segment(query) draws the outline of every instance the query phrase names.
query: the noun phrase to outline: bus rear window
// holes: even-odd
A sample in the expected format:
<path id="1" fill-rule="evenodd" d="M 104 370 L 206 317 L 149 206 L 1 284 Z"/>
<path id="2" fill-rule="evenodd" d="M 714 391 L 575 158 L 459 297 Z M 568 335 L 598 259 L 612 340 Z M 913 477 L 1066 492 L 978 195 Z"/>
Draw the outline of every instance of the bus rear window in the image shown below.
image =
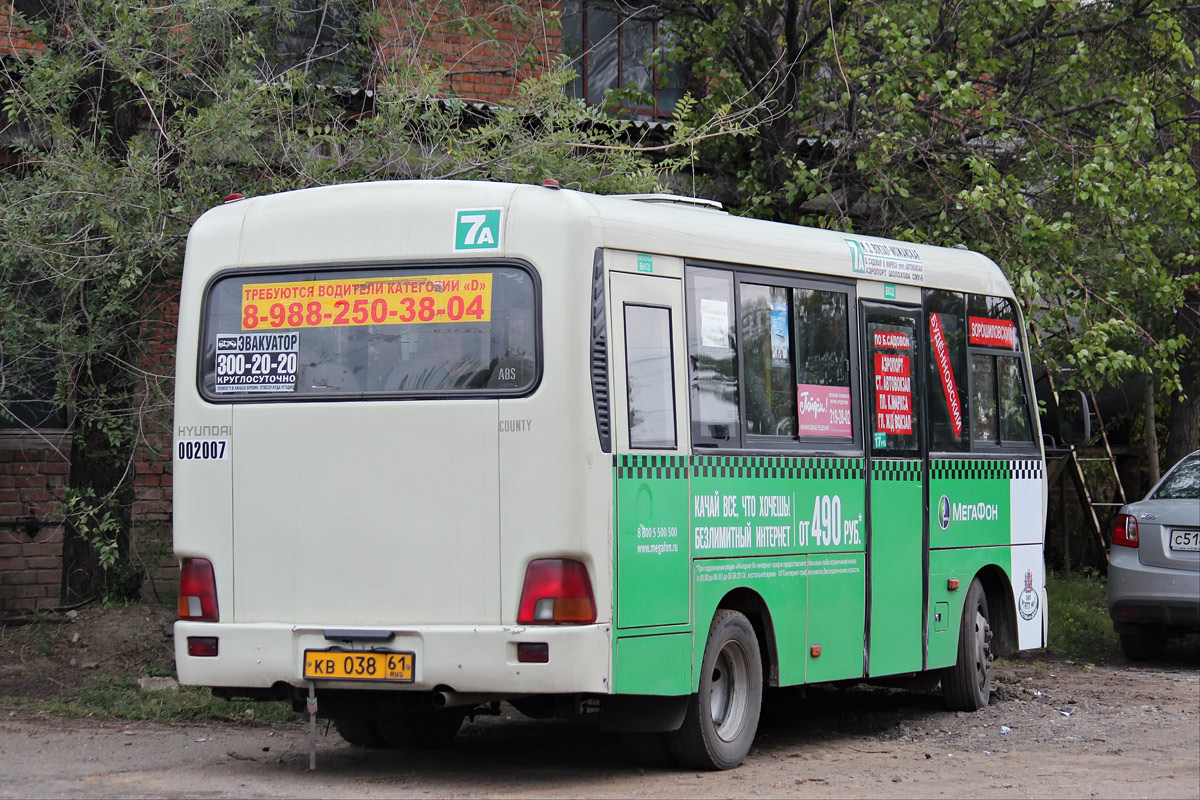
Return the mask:
<path id="1" fill-rule="evenodd" d="M 397 267 L 226 274 L 208 288 L 201 341 L 199 386 L 206 397 L 214 401 L 416 396 L 499 396 L 524 394 L 533 388 L 538 376 L 537 291 L 532 273 L 511 264 L 458 264 L 442 269 Z"/>

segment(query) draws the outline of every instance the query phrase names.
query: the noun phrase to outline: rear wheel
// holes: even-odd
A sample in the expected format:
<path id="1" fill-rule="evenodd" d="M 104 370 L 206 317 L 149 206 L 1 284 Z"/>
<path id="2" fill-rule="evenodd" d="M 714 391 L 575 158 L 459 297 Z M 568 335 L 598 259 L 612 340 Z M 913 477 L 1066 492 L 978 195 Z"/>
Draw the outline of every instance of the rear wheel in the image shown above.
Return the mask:
<path id="1" fill-rule="evenodd" d="M 957 661 L 955 665 L 945 670 L 941 679 L 944 703 L 949 710 L 975 711 L 989 704 L 991 692 L 992 633 L 987 599 L 981 583 L 977 577 L 972 582 L 967 593 L 961 622 Z"/>
<path id="2" fill-rule="evenodd" d="M 1167 640 L 1167 636 L 1161 628 L 1151 625 L 1139 625 L 1129 632 L 1123 632 L 1119 634 L 1120 645 L 1124 653 L 1130 660 L 1139 661 L 1153 660 L 1161 657 L 1164 653 Z"/>
<path id="3" fill-rule="evenodd" d="M 340 736 L 349 744 L 364 747 L 385 747 L 386 743 L 381 736 L 377 727 L 373 720 L 354 718 L 335 718 L 332 723 Z"/>
<path id="4" fill-rule="evenodd" d="M 467 714 L 467 709 L 431 709 L 411 709 L 389 715 L 376 722 L 378 732 L 387 746 L 398 749 L 436 749 L 451 746 Z"/>
<path id="5" fill-rule="evenodd" d="M 760 715 L 763 684 L 762 661 L 757 639 L 749 620 L 739 612 L 722 609 L 717 612 L 710 627 L 703 658 L 698 692 L 690 697 L 682 728 L 668 735 L 667 743 L 671 754 L 683 766 L 706 769 L 730 769 L 739 765 L 747 754 L 755 736 Z"/>

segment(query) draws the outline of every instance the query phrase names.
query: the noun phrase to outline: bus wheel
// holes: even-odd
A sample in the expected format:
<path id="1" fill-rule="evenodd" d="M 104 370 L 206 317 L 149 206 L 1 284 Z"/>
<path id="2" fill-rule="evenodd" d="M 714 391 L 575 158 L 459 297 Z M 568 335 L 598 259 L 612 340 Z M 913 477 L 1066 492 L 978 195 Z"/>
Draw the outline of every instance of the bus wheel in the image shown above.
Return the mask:
<path id="1" fill-rule="evenodd" d="M 376 723 L 381 737 L 388 746 L 397 749 L 436 749 L 448 747 L 452 744 L 465 719 L 467 709 L 430 709 L 410 710 L 389 715 Z"/>
<path id="2" fill-rule="evenodd" d="M 334 718 L 333 723 L 339 735 L 348 743 L 355 746 L 368 747 L 383 747 L 387 744 L 382 738 L 374 721 L 360 718 Z"/>
<path id="3" fill-rule="evenodd" d="M 710 627 L 703 658 L 698 692 L 690 697 L 682 728 L 668 735 L 667 743 L 670 751 L 679 764 L 686 767 L 708 769 L 730 769 L 739 765 L 747 754 L 755 736 L 760 716 L 763 687 L 762 661 L 757 639 L 749 620 L 739 612 L 721 609 L 716 614 Z"/>
<path id="4" fill-rule="evenodd" d="M 989 702 L 991 693 L 992 632 L 987 601 L 981 581 L 977 578 L 972 581 L 967 594 L 962 617 L 956 665 L 943 671 L 941 679 L 944 703 L 949 710 L 975 711 L 986 706 Z"/>

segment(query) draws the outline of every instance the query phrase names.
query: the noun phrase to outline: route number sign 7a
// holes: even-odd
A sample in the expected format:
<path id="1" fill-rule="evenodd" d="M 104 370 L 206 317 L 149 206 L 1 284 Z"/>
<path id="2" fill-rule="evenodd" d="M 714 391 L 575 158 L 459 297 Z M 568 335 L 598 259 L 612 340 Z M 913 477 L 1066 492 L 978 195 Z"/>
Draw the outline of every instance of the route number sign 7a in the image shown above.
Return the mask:
<path id="1" fill-rule="evenodd" d="M 502 209 L 498 208 L 488 209 L 460 209 L 456 211 L 455 238 L 454 251 L 479 250 L 500 250 Z"/>

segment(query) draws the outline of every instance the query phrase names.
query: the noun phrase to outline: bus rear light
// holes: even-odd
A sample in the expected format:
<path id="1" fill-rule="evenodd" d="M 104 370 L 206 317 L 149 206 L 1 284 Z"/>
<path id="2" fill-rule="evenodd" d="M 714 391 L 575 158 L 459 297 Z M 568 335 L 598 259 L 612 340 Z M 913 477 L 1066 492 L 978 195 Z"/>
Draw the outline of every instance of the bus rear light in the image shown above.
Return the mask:
<path id="1" fill-rule="evenodd" d="M 1137 548 L 1139 543 L 1138 527 L 1136 518 L 1130 515 L 1122 514 L 1117 518 L 1112 537 L 1112 544 L 1121 546 Z"/>
<path id="2" fill-rule="evenodd" d="M 592 623 L 596 618 L 594 598 L 586 567 L 583 563 L 569 559 L 538 559 L 529 563 L 520 602 L 517 622 L 523 624 Z"/>
<path id="3" fill-rule="evenodd" d="M 214 572 L 210 560 L 199 558 L 186 558 L 182 560 L 178 600 L 178 617 L 183 620 L 218 622 L 219 618 Z"/>
<path id="4" fill-rule="evenodd" d="M 187 637 L 187 652 L 189 656 L 198 657 L 214 657 L 218 656 L 219 646 L 219 637 Z"/>

